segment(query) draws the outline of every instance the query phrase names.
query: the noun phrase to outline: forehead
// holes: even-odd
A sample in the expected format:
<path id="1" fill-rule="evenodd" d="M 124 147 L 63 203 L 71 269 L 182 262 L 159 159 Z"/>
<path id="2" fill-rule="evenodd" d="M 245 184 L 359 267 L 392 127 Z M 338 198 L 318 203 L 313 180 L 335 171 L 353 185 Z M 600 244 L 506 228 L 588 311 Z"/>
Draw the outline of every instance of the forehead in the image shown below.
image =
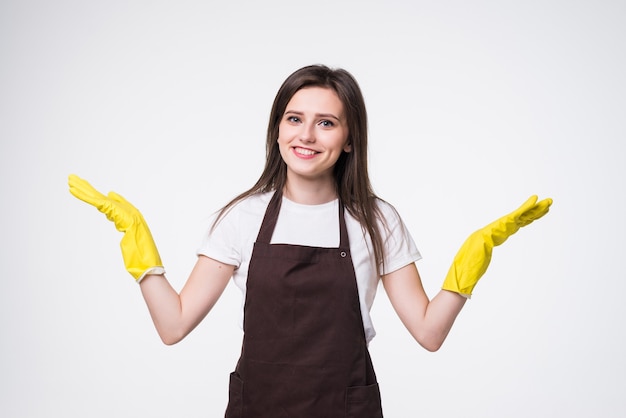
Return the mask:
<path id="1" fill-rule="evenodd" d="M 337 94 L 333 89 L 315 86 L 316 87 L 306 87 L 299 90 L 294 94 L 288 103 L 285 111 L 298 111 L 302 112 L 309 111 L 317 113 L 332 113 L 338 116 L 343 114 L 343 105 Z"/>

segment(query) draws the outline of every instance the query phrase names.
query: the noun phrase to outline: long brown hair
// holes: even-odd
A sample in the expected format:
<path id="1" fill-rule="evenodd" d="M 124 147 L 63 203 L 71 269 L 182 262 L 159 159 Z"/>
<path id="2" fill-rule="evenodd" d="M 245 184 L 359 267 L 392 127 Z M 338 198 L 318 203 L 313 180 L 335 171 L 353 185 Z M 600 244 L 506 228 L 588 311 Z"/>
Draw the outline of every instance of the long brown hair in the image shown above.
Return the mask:
<path id="1" fill-rule="evenodd" d="M 338 197 L 348 211 L 362 226 L 371 238 L 376 265 L 380 274 L 384 258 L 384 253 L 380 227 L 387 227 L 376 202 L 378 198 L 373 191 L 369 178 L 368 171 L 367 143 L 368 137 L 367 114 L 364 99 L 358 84 L 352 75 L 344 69 L 332 69 L 323 65 L 310 65 L 297 70 L 287 78 L 279 89 L 273 103 L 268 124 L 266 143 L 266 161 L 264 170 L 254 186 L 239 195 L 222 208 L 214 225 L 236 203 L 253 194 L 283 189 L 286 182 L 287 167 L 281 157 L 277 140 L 279 132 L 279 125 L 288 103 L 297 91 L 306 87 L 320 87 L 332 89 L 338 96 L 343 105 L 348 127 L 348 142 L 351 146 L 351 153 L 343 152 L 334 166 L 334 175 Z"/>

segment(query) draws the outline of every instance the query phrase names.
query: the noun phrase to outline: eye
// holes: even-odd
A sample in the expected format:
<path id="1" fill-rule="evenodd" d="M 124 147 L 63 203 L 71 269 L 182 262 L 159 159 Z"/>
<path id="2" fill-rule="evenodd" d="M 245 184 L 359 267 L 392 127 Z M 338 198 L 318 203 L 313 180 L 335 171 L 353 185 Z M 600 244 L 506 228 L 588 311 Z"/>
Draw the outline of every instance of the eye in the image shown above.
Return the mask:
<path id="1" fill-rule="evenodd" d="M 332 122 L 333 121 L 328 120 L 323 120 L 319 122 L 320 125 L 324 127 L 332 127 L 336 125 Z"/>
<path id="2" fill-rule="evenodd" d="M 295 116 L 287 116 L 286 119 L 286 121 L 293 123 L 299 123 L 301 121 L 299 117 Z"/>

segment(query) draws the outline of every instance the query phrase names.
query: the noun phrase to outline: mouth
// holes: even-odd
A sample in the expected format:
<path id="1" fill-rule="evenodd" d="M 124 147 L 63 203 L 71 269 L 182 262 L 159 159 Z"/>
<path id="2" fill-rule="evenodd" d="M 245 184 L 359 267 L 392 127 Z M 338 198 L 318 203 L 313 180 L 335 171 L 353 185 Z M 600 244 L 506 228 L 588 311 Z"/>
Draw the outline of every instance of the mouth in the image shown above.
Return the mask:
<path id="1" fill-rule="evenodd" d="M 293 149 L 296 154 L 302 156 L 308 157 L 313 156 L 319 153 L 319 152 L 310 149 L 298 147 L 294 147 Z"/>

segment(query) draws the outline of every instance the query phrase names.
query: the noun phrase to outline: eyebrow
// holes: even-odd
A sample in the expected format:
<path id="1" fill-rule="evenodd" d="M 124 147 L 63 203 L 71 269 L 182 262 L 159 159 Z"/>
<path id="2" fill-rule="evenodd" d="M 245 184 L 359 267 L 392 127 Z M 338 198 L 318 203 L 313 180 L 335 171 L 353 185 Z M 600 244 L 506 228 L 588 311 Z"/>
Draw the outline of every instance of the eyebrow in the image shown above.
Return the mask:
<path id="1" fill-rule="evenodd" d="M 332 118 L 338 121 L 342 120 L 341 119 L 333 114 L 329 113 L 316 113 L 315 116 L 319 118 L 319 117 L 326 118 Z M 283 113 L 285 114 L 289 114 L 304 115 L 304 112 L 293 110 L 287 110 Z"/>

